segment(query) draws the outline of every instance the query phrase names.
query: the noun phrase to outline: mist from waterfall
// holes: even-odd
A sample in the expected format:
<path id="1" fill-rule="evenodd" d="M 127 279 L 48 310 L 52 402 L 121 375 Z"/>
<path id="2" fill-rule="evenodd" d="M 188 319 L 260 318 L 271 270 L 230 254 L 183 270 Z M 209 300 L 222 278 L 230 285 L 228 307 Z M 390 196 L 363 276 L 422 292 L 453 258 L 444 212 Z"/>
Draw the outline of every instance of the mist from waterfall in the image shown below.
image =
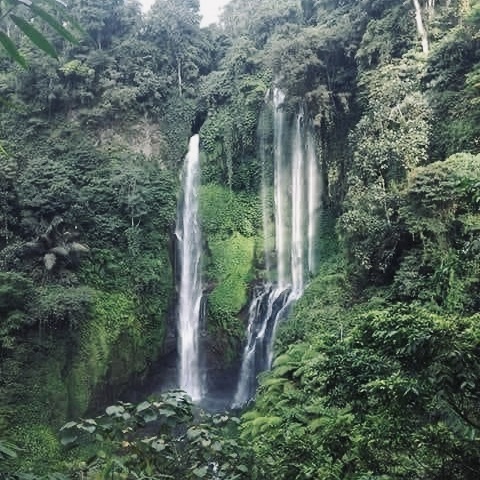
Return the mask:
<path id="1" fill-rule="evenodd" d="M 183 180 L 183 197 L 179 205 L 176 235 L 178 242 L 178 254 L 180 265 L 180 277 L 177 330 L 178 334 L 178 342 L 179 388 L 183 390 L 195 401 L 200 401 L 203 395 L 200 364 L 199 338 L 202 295 L 201 270 L 201 256 L 202 242 L 199 218 L 199 202 L 198 197 L 200 184 L 199 135 L 194 135 L 189 141 L 189 149 L 184 161 Z"/>
<path id="2" fill-rule="evenodd" d="M 312 131 L 309 128 L 306 133 L 306 157 L 308 173 L 307 172 L 308 212 L 308 271 L 312 274 L 316 273 L 318 260 L 317 256 L 318 252 L 319 225 L 321 213 L 321 171 L 317 159 L 314 139 Z"/>
<path id="3" fill-rule="evenodd" d="M 316 154 L 313 134 L 302 109 L 292 120 L 285 110 L 285 95 L 278 89 L 274 89 L 269 109 L 273 131 L 273 154 L 268 157 L 263 136 L 267 135 L 265 125 L 259 130 L 260 157 L 262 161 L 262 204 L 264 208 L 270 204 L 267 200 L 267 192 L 273 188 L 273 212 L 264 210 L 264 230 L 270 223 L 267 217 L 273 214 L 275 231 L 274 262 L 270 262 L 268 250 L 265 254 L 265 261 L 267 281 L 255 288 L 249 311 L 247 338 L 236 392 L 232 406 L 236 408 L 243 406 L 254 396 L 257 384 L 257 375 L 271 367 L 274 353 L 273 348 L 277 328 L 282 319 L 286 318 L 291 307 L 302 295 L 309 276 L 315 273 L 317 261 L 317 238 L 319 234 L 319 217 L 321 205 L 321 183 L 320 170 Z M 269 160 L 273 165 L 273 176 L 269 171 Z M 271 232 L 264 231 L 264 240 L 268 239 Z M 260 120 L 265 124 L 265 111 Z"/>

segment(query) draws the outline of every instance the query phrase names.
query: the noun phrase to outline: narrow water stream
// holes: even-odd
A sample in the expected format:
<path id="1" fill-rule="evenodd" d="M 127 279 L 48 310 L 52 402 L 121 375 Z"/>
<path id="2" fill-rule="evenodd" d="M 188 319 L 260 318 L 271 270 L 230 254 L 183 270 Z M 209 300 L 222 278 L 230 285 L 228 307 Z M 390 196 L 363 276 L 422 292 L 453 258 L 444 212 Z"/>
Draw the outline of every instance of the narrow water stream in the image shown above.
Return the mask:
<path id="1" fill-rule="evenodd" d="M 203 395 L 203 386 L 200 359 L 199 339 L 200 327 L 200 315 L 202 299 L 201 260 L 202 238 L 199 217 L 199 202 L 198 198 L 200 182 L 199 135 L 197 134 L 190 139 L 188 152 L 185 158 L 183 176 L 183 198 L 179 204 L 179 208 L 176 234 L 179 248 L 180 278 L 178 312 L 178 362 L 179 388 L 187 392 L 194 401 L 200 401 Z"/>

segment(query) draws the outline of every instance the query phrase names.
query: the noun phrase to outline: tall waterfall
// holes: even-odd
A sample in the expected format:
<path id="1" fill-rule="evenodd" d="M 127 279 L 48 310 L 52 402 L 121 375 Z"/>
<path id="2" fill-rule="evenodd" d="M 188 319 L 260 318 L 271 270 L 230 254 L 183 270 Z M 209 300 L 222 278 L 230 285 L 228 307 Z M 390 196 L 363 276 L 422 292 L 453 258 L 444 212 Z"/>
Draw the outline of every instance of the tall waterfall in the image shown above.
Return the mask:
<path id="1" fill-rule="evenodd" d="M 286 317 L 291 306 L 303 293 L 308 275 L 315 272 L 317 260 L 316 248 L 319 225 L 318 219 L 321 204 L 320 175 L 312 133 L 301 110 L 293 120 L 289 119 L 284 109 L 285 95 L 276 88 L 273 93 L 273 156 L 270 160 L 273 164 L 273 182 L 276 269 L 266 260 L 268 281 L 255 289 L 249 312 L 247 337 L 237 389 L 232 407 L 240 407 L 247 403 L 254 395 L 256 387 L 256 378 L 259 373 L 270 368 L 273 358 L 273 345 L 277 328 L 281 320 Z M 264 139 L 260 138 L 261 158 L 264 171 L 262 177 L 262 203 L 264 207 L 270 203 L 264 200 L 268 189 L 266 172 L 267 158 Z M 258 133 L 265 135 L 263 127 Z M 264 238 L 268 237 L 268 233 L 264 231 Z M 264 217 L 271 212 L 264 212 Z M 269 223 L 264 220 L 264 227 Z"/>
<path id="2" fill-rule="evenodd" d="M 307 187 L 308 196 L 308 270 L 310 274 L 314 274 L 317 269 L 317 265 L 319 225 L 321 212 L 321 173 L 317 159 L 313 134 L 311 130 L 307 130 L 306 147 L 308 189 Z"/>
<path id="3" fill-rule="evenodd" d="M 202 290 L 200 265 L 201 257 L 201 233 L 198 212 L 199 208 L 198 195 L 200 181 L 199 136 L 195 135 L 190 139 L 188 152 L 185 158 L 183 176 L 183 200 L 179 205 L 179 210 L 176 234 L 179 243 L 180 279 L 178 314 L 178 342 L 179 364 L 179 387 L 190 395 L 195 402 L 202 398 L 202 385 L 200 371 L 199 335 L 200 325 L 200 312 L 202 296 Z"/>
<path id="4" fill-rule="evenodd" d="M 284 102 L 285 96 L 280 90 L 275 89 L 273 94 L 274 118 L 274 199 L 275 212 L 274 214 L 275 220 L 275 247 L 277 258 L 277 283 L 280 288 L 287 288 L 289 276 L 288 259 L 288 237 L 289 227 L 288 222 L 290 218 L 288 205 L 289 201 L 288 194 L 286 187 L 289 183 L 289 175 L 286 170 L 285 161 L 287 157 L 285 153 L 284 136 L 286 117 L 282 107 Z"/>
<path id="5" fill-rule="evenodd" d="M 299 295 L 303 292 L 304 284 L 305 232 L 305 224 L 304 220 L 305 210 L 306 172 L 304 167 L 305 163 L 303 146 L 302 129 L 303 114 L 297 114 L 291 157 L 291 167 L 292 171 L 291 176 L 291 215 L 292 219 L 291 236 L 291 249 L 290 253 L 291 263 L 291 276 L 292 292 Z"/>

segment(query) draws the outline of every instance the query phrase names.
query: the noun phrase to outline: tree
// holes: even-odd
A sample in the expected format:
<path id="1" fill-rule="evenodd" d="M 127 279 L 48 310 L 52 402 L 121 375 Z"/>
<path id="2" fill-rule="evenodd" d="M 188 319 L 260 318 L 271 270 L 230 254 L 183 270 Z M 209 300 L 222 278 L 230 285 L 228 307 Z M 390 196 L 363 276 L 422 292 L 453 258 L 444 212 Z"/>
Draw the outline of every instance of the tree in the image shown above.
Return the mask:
<path id="1" fill-rule="evenodd" d="M 362 75 L 361 79 L 366 109 L 351 135 L 353 150 L 353 159 L 347 175 L 348 189 L 344 204 L 344 210 L 339 223 L 339 233 L 343 236 L 347 250 L 352 274 L 362 286 L 367 279 L 380 283 L 391 280 L 392 271 L 402 247 L 403 227 L 398 212 L 400 201 L 398 190 L 406 181 L 408 173 L 427 160 L 429 133 L 429 110 L 425 97 L 419 90 L 419 81 L 423 65 L 408 57 L 385 65 Z"/>
<path id="2" fill-rule="evenodd" d="M 200 33 L 200 23 L 199 4 L 198 0 L 157 0 L 153 5 L 149 13 L 147 36 L 156 44 L 160 44 L 168 57 L 167 61 L 174 69 L 174 76 L 179 95 L 182 96 L 185 88 L 184 83 L 189 83 L 198 77 L 199 70 L 207 49 L 201 48 L 207 46 L 202 44 L 202 37 Z"/>

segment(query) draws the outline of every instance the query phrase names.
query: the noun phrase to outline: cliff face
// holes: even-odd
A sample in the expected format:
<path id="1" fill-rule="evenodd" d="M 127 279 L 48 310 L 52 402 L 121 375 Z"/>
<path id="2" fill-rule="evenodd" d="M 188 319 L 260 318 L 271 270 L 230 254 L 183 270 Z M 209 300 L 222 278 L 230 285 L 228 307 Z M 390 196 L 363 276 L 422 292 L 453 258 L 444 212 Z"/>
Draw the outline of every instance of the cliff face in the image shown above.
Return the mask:
<path id="1" fill-rule="evenodd" d="M 139 138 L 138 134 L 120 134 L 124 124 L 107 140 L 105 132 L 92 132 L 77 123 L 59 117 L 55 122 L 43 123 L 40 131 L 26 135 L 14 146 L 5 146 L 11 157 L 1 159 L 11 169 L 3 170 L 4 224 L 1 254 L 2 377 L 0 391 L 2 402 L 2 428 L 17 442 L 31 445 L 33 466 L 37 456 L 42 457 L 47 440 L 66 419 L 83 415 L 88 409 L 117 399 L 134 380 L 138 384 L 163 351 L 166 332 L 173 320 L 169 320 L 175 294 L 172 267 L 171 231 L 175 218 L 177 180 L 172 172 L 161 165 L 164 157 L 138 153 L 133 137 Z M 158 125 L 150 125 L 149 145 L 159 145 L 162 140 Z M 137 131 L 139 123 L 132 123 L 131 131 Z M 8 119 L 13 130 L 16 120 Z"/>

